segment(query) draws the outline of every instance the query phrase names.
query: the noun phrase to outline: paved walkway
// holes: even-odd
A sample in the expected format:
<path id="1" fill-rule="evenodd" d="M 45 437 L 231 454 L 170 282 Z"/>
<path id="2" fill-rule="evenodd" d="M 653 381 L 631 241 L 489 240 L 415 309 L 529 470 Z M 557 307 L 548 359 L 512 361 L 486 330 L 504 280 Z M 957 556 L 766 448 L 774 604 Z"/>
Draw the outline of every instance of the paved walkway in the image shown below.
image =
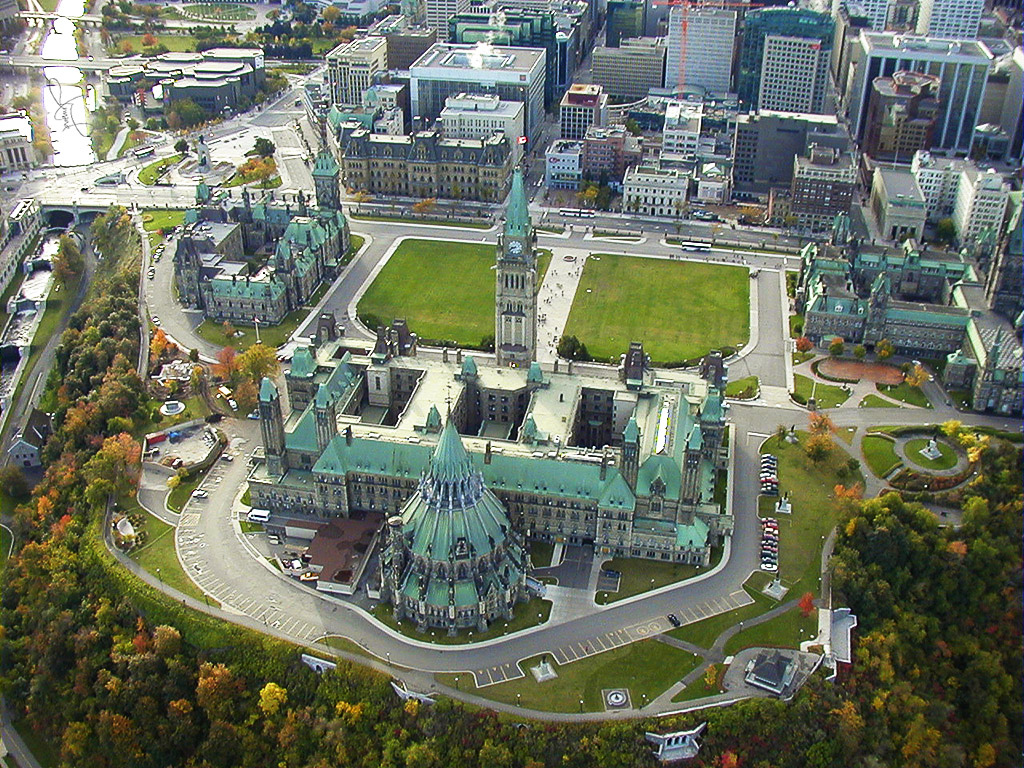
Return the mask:
<path id="1" fill-rule="evenodd" d="M 537 360 L 542 363 L 552 364 L 558 359 L 557 352 L 558 341 L 563 333 L 568 319 L 589 251 L 579 249 L 552 247 L 552 260 L 538 292 L 538 343 Z"/>
<path id="2" fill-rule="evenodd" d="M 108 151 L 105 160 L 116 160 L 122 147 L 127 140 L 129 133 L 129 128 L 124 125 L 119 131 L 111 147 Z"/>

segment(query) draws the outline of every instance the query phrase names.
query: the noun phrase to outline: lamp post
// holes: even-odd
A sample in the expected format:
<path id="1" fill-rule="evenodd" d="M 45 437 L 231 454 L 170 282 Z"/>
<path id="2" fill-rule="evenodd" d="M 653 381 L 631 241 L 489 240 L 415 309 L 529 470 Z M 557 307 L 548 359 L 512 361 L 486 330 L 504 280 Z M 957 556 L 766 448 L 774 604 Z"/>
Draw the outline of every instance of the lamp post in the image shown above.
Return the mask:
<path id="1" fill-rule="evenodd" d="M 582 713 L 583 712 L 584 700 L 581 698 L 579 701 L 580 713 Z"/>
<path id="2" fill-rule="evenodd" d="M 161 572 L 160 567 L 156 568 L 156 574 L 162 586 L 162 579 Z"/>
<path id="3" fill-rule="evenodd" d="M 516 703 L 518 707 L 521 707 L 521 693 L 517 693 L 516 695 L 516 699 L 517 699 Z"/>
<path id="4" fill-rule="evenodd" d="M 390 652 L 386 652 L 386 658 L 387 664 L 390 668 L 391 665 Z"/>
<path id="5" fill-rule="evenodd" d="M 458 689 L 459 691 L 459 679 L 460 679 L 458 675 L 456 675 L 454 679 L 457 691 Z"/>

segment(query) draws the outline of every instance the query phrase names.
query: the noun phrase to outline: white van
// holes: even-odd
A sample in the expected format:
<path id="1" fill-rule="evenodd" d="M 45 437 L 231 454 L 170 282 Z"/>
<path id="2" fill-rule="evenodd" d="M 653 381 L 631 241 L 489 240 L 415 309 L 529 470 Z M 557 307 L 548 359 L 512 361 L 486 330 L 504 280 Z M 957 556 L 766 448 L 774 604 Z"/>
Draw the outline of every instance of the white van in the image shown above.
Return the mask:
<path id="1" fill-rule="evenodd" d="M 247 521 L 251 523 L 264 523 L 268 522 L 270 514 L 269 510 L 257 509 L 253 508 L 247 515 Z"/>

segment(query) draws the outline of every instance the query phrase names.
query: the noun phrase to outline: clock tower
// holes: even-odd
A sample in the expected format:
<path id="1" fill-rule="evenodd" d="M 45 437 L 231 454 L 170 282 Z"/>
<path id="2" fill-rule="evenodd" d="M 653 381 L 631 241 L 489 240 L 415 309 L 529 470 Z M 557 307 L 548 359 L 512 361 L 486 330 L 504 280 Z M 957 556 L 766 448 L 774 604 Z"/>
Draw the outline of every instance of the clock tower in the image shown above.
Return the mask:
<path id="1" fill-rule="evenodd" d="M 530 222 L 522 170 L 517 167 L 514 174 L 502 232 L 499 238 L 496 263 L 495 350 L 498 366 L 526 367 L 536 358 L 537 336 L 537 283 L 536 235 Z"/>

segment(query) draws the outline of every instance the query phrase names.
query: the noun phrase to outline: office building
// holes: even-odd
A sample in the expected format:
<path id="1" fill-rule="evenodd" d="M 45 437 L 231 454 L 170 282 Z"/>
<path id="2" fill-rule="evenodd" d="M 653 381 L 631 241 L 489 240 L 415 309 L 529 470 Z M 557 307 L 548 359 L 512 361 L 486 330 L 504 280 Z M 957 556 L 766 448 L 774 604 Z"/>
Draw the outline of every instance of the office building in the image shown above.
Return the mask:
<path id="1" fill-rule="evenodd" d="M 583 142 L 570 140 L 555 140 L 545 151 L 545 186 L 549 189 L 558 189 L 579 190 L 583 177 L 582 165 L 583 153 Z"/>
<path id="2" fill-rule="evenodd" d="M 580 140 L 591 126 L 602 127 L 606 124 L 608 99 L 601 86 L 594 84 L 572 84 L 563 96 L 559 108 L 560 137 L 564 139 Z"/>
<path id="3" fill-rule="evenodd" d="M 662 137 L 662 153 L 689 156 L 694 156 L 703 148 L 710 151 L 714 149 L 714 142 L 710 139 L 710 146 L 704 146 L 709 142 L 702 142 L 703 102 L 671 101 L 666 104 Z"/>
<path id="4" fill-rule="evenodd" d="M 961 244 L 973 241 L 984 235 L 995 241 L 995 235 L 1002 228 L 1010 187 L 1003 177 L 991 168 L 981 171 L 972 162 L 961 169 L 952 218 Z"/>
<path id="5" fill-rule="evenodd" d="M 985 4 L 984 0 L 920 0 L 917 22 L 917 33 L 934 38 L 960 40 L 975 40 L 978 36 L 981 19 Z"/>
<path id="6" fill-rule="evenodd" d="M 994 57 L 982 42 L 968 41 L 952 41 L 888 33 L 862 32 L 855 53 L 856 60 L 846 97 L 847 112 L 854 137 L 861 142 L 866 134 L 868 109 L 874 80 L 879 77 L 891 77 L 898 71 L 908 71 L 935 76 L 940 82 L 937 97 L 941 107 L 941 113 L 935 127 L 932 142 L 933 148 L 969 152 L 974 131 L 979 118 L 989 72 Z"/>
<path id="7" fill-rule="evenodd" d="M 996 312 L 1016 322 L 1024 307 L 1024 216 L 1022 216 L 1022 192 L 1016 191 L 1008 195 L 1006 220 L 1001 232 L 994 262 L 990 268 L 986 282 L 986 295 L 989 306 Z"/>
<path id="8" fill-rule="evenodd" d="M 967 160 L 942 157 L 926 151 L 919 151 L 914 154 L 911 161 L 911 172 L 925 199 L 927 215 L 927 220 L 934 223 L 943 218 L 952 216 L 962 171 L 971 162 Z"/>
<path id="9" fill-rule="evenodd" d="M 879 77 L 874 80 L 868 109 L 863 152 L 876 159 L 904 162 L 918 151 L 930 149 L 936 125 L 941 113 L 941 107 L 936 97 L 941 82 L 936 76 L 910 72 L 898 71 L 891 77 Z"/>
<path id="10" fill-rule="evenodd" d="M 388 66 L 387 47 L 387 38 L 380 35 L 355 39 L 348 43 L 340 44 L 326 55 L 327 73 L 327 81 L 333 105 L 349 105 L 362 104 L 364 92 L 375 83 L 378 76 L 387 71 Z"/>
<path id="11" fill-rule="evenodd" d="M 405 70 L 437 40 L 437 30 L 413 25 L 410 19 L 400 14 L 392 14 L 374 23 L 367 31 L 368 36 L 384 37 L 387 43 L 387 70 Z"/>
<path id="12" fill-rule="evenodd" d="M 513 164 L 518 163 L 523 151 L 519 138 L 524 136 L 523 104 L 519 102 L 501 100 L 495 95 L 466 94 L 462 93 L 447 99 L 438 121 L 445 139 L 485 139 L 496 133 L 505 136 L 513 150 Z"/>
<path id="13" fill-rule="evenodd" d="M 439 37 L 443 37 L 448 29 L 448 21 L 453 17 L 468 11 L 471 6 L 470 0 L 424 0 L 425 6 L 425 26 L 430 29 L 436 30 Z"/>
<path id="14" fill-rule="evenodd" d="M 636 165 L 626 170 L 623 182 L 623 210 L 641 215 L 674 218 L 681 218 L 686 211 L 691 174 L 687 171 L 677 168 L 664 168 L 657 165 Z"/>
<path id="15" fill-rule="evenodd" d="M 1024 47 L 1017 46 L 1014 50 L 995 59 L 988 80 L 979 118 L 979 133 L 993 133 L 1001 143 L 1000 151 L 986 147 L 983 155 L 994 160 L 1020 160 L 1022 156 L 1022 135 L 1024 131 L 1024 111 L 1021 106 L 1024 95 Z M 973 151 L 971 156 L 978 157 Z M 975 137 L 976 145 L 979 137 Z"/>
<path id="16" fill-rule="evenodd" d="M 639 162 L 642 156 L 642 140 L 631 133 L 623 126 L 610 126 L 605 128 L 591 127 L 585 135 L 583 142 L 583 170 L 584 178 L 605 183 L 620 183 L 627 168 Z"/>
<path id="17" fill-rule="evenodd" d="M 34 165 L 35 159 L 33 144 L 33 132 L 30 119 L 25 112 L 11 112 L 0 116 L 0 173 L 28 169 Z"/>
<path id="18" fill-rule="evenodd" d="M 410 67 L 413 115 L 428 121 L 435 120 L 440 114 L 448 97 L 462 93 L 480 93 L 493 94 L 505 101 L 516 101 L 524 104 L 524 125 L 526 134 L 532 143 L 538 139 L 544 116 L 546 52 L 538 48 L 497 47 L 485 44 L 466 44 L 436 43 Z"/>
<path id="19" fill-rule="evenodd" d="M 715 95 L 724 95 L 731 91 L 732 68 L 738 16 L 735 11 L 709 7 L 693 7 L 687 4 L 671 6 L 668 23 L 668 38 L 666 58 L 665 88 L 697 87 Z"/>
<path id="20" fill-rule="evenodd" d="M 804 155 L 811 143 L 844 151 L 850 149 L 850 138 L 835 116 L 762 111 L 754 114 L 741 114 L 737 116 L 733 147 L 733 182 L 735 195 L 742 197 L 766 196 L 773 187 L 789 188 L 792 178 L 794 156 Z"/>
<path id="21" fill-rule="evenodd" d="M 875 168 L 870 199 L 870 207 L 881 238 L 885 240 L 899 241 L 911 238 L 919 241 L 923 234 L 927 212 L 925 199 L 912 174 L 904 169 Z"/>
<path id="22" fill-rule="evenodd" d="M 843 93 L 849 73 L 852 51 L 857 42 L 861 30 L 872 30 L 872 22 L 863 4 L 842 2 L 833 16 L 835 23 L 830 67 L 837 89 Z"/>
<path id="23" fill-rule="evenodd" d="M 806 156 L 795 156 L 793 162 L 793 176 L 790 189 L 790 215 L 796 218 L 796 225 L 814 230 L 828 229 L 838 213 L 849 214 L 854 192 L 857 186 L 858 166 L 856 158 L 852 153 L 842 152 L 834 148 L 811 144 Z"/>
<path id="24" fill-rule="evenodd" d="M 646 16 L 647 0 L 607 0 L 606 7 L 606 31 L 605 46 L 610 47 L 619 47 L 623 39 L 643 37 L 646 32 Z"/>
<path id="25" fill-rule="evenodd" d="M 347 187 L 372 194 L 424 198 L 442 198 L 496 203 L 504 199 L 508 192 L 512 166 L 510 144 L 504 136 L 495 134 L 483 140 L 442 138 L 438 131 L 421 131 L 411 135 L 394 136 L 374 134 L 362 126 L 350 130 L 344 129 L 341 141 L 343 179 Z"/>
<path id="26" fill-rule="evenodd" d="M 784 111 L 819 113 L 824 110 L 835 23 L 828 15 L 805 9 L 792 7 L 775 7 L 752 10 L 745 16 L 739 55 L 737 90 L 741 103 L 749 109 L 779 109 L 770 105 L 799 105 L 796 109 L 787 106 Z"/>
<path id="27" fill-rule="evenodd" d="M 610 97 L 631 100 L 638 100 L 646 97 L 651 89 L 661 88 L 664 80 L 665 48 L 662 39 L 644 38 L 623 40 L 619 48 L 597 47 L 592 51 L 593 81 L 603 87 Z"/>

